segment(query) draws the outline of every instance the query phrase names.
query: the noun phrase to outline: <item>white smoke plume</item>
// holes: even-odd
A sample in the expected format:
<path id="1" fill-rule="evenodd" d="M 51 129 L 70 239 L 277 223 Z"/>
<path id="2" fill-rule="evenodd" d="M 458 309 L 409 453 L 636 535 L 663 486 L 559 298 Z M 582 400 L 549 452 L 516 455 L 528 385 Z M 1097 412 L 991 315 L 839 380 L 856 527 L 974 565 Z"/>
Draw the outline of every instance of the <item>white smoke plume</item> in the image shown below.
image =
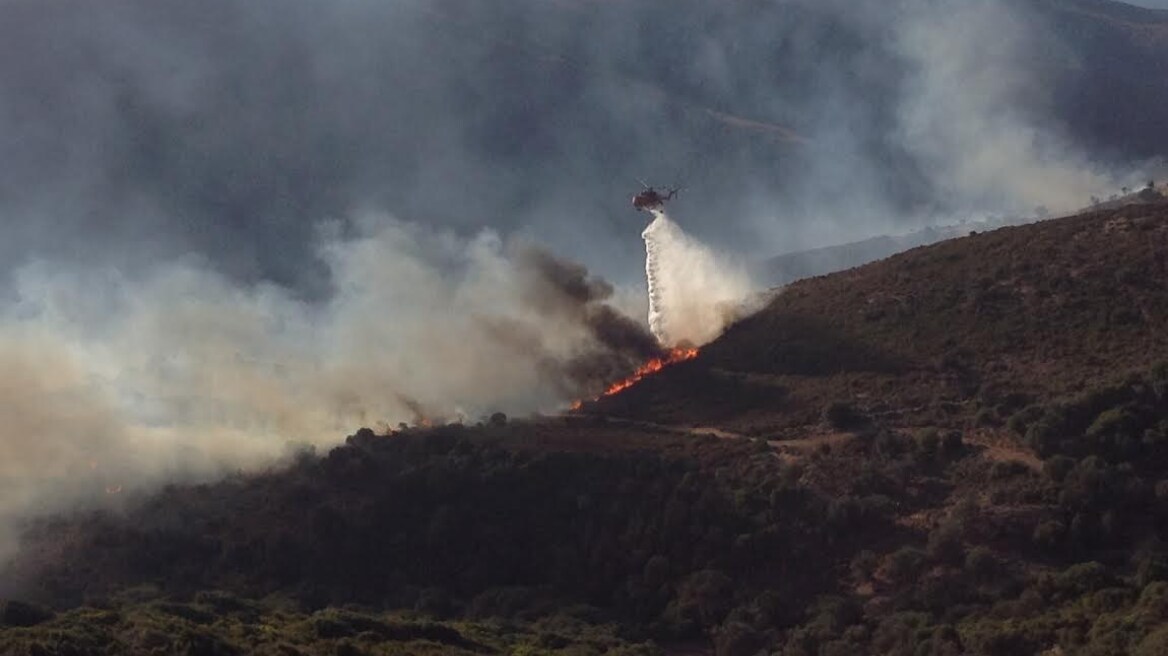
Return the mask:
<path id="1" fill-rule="evenodd" d="M 904 19 L 898 24 L 894 46 L 907 62 L 908 80 L 902 101 L 898 137 L 928 172 L 942 197 L 967 208 L 1000 208 L 1026 215 L 1040 206 L 1059 213 L 1083 207 L 1092 195 L 1102 196 L 1118 188 L 1131 172 L 1120 173 L 1096 162 L 1064 138 L 1057 127 L 1038 118 L 1051 112 L 1054 73 L 1048 59 L 1065 47 L 1054 41 L 1024 6 L 995 0 L 970 3 L 957 0 L 910 1 Z"/>
<path id="2" fill-rule="evenodd" d="M 616 290 L 584 269 L 528 246 L 506 244 L 490 231 L 471 238 L 423 230 L 386 218 L 366 220 L 355 236 L 323 235 L 318 249 L 335 285 L 335 293 L 324 303 L 306 303 L 277 285 L 241 286 L 195 263 L 168 264 L 133 279 L 111 270 L 72 270 L 63 262 L 43 262 L 23 268 L 11 293 L 16 300 L 0 311 L 0 505 L 0 552 L 14 543 L 20 518 L 96 499 L 117 500 L 163 481 L 198 479 L 273 462 L 293 444 L 332 445 L 360 426 L 384 427 L 421 420 L 476 419 L 496 410 L 518 413 L 557 408 L 627 373 L 658 349 L 645 329 L 611 304 Z"/>
<path id="3" fill-rule="evenodd" d="M 651 332 L 664 347 L 672 347 L 684 343 L 702 345 L 716 338 L 739 311 L 751 289 L 751 283 L 743 268 L 717 256 L 713 251 L 688 235 L 661 210 L 653 210 L 654 219 L 642 233 L 646 248 L 646 274 L 649 302 L 648 321 Z"/>

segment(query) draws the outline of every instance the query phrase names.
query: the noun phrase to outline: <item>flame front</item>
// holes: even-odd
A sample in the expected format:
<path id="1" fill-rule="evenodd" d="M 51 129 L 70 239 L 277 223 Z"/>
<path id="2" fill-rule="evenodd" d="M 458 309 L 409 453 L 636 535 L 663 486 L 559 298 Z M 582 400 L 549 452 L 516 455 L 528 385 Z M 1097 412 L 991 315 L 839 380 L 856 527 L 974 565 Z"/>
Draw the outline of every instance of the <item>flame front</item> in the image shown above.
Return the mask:
<path id="1" fill-rule="evenodd" d="M 654 358 L 637 368 L 633 374 L 613 384 L 602 394 L 594 400 L 614 395 L 633 386 L 645 377 L 655 373 L 670 365 L 692 359 L 697 356 L 700 351 L 696 348 L 673 348 L 665 356 Z M 581 410 L 585 402 L 577 400 L 569 407 L 573 411 Z"/>
<path id="2" fill-rule="evenodd" d="M 694 348 L 674 348 L 663 358 L 653 358 L 641 366 L 630 376 L 613 384 L 603 393 L 602 397 L 614 395 L 634 385 L 646 376 L 657 372 L 669 365 L 691 359 L 697 356 L 698 350 Z"/>

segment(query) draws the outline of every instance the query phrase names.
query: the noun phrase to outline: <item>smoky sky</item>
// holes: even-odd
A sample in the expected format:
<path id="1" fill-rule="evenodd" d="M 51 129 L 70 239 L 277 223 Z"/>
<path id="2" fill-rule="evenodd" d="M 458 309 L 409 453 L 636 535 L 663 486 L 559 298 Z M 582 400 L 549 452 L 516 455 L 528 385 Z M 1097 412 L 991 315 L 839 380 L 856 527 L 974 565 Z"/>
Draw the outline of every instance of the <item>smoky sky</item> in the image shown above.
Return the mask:
<path id="1" fill-rule="evenodd" d="M 1133 0 L 1130 4 L 1141 7 L 1160 9 L 1168 9 L 1168 0 Z"/>
<path id="2" fill-rule="evenodd" d="M 640 276 L 642 219 L 627 204 L 641 183 L 684 186 L 674 215 L 695 237 L 752 257 L 900 227 L 907 229 L 972 200 L 993 205 L 993 191 L 962 198 L 937 176 L 931 159 L 956 153 L 906 144 L 905 104 L 927 51 L 905 50 L 899 27 L 933 3 L 923 0 L 872 3 L 796 0 L 625 0 L 453 0 L 343 1 L 7 0 L 0 5 L 0 257 L 8 269 L 34 256 L 130 267 L 174 257 L 203 261 L 236 280 L 275 281 L 311 295 L 325 293 L 329 280 L 312 247 L 319 224 L 366 211 L 387 212 L 402 220 L 470 233 L 486 226 L 547 244 L 624 283 Z M 1063 89 L 1065 66 L 1050 66 L 1076 47 L 1041 29 L 1042 58 L 1022 47 L 992 63 L 1033 76 L 1040 88 Z M 1011 109 L 1075 143 L 1075 129 L 1052 107 L 1050 94 L 1010 93 Z M 1019 5 L 1059 5 L 1051 0 L 1033 0 Z M 829 215 L 833 232 L 817 226 Z"/>

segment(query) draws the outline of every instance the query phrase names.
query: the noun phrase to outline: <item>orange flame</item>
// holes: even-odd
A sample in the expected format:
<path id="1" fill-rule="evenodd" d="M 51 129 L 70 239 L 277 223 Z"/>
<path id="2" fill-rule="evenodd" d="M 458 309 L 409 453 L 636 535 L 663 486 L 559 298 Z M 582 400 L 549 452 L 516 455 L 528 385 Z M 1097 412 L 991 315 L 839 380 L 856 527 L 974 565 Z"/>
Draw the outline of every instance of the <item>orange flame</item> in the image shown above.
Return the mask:
<path id="1" fill-rule="evenodd" d="M 629 376 L 612 384 L 606 391 L 594 400 L 614 395 L 631 387 L 646 377 L 674 364 L 695 358 L 700 351 L 696 348 L 688 348 L 680 347 L 672 349 L 663 357 L 654 358 L 637 368 L 635 372 Z M 585 402 L 577 400 L 569 407 L 573 411 L 580 410 Z"/>

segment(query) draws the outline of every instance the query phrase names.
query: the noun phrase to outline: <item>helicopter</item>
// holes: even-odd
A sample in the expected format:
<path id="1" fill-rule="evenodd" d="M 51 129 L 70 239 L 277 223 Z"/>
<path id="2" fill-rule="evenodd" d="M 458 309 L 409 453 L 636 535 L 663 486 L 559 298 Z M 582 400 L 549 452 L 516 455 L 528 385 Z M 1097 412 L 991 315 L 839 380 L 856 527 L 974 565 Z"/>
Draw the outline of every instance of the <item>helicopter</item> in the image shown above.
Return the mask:
<path id="1" fill-rule="evenodd" d="M 678 188 L 672 188 L 665 191 L 660 191 L 642 181 L 638 180 L 645 189 L 632 198 L 632 205 L 637 211 L 646 210 L 652 211 L 659 209 L 664 206 L 665 202 L 674 198 L 680 189 Z"/>

